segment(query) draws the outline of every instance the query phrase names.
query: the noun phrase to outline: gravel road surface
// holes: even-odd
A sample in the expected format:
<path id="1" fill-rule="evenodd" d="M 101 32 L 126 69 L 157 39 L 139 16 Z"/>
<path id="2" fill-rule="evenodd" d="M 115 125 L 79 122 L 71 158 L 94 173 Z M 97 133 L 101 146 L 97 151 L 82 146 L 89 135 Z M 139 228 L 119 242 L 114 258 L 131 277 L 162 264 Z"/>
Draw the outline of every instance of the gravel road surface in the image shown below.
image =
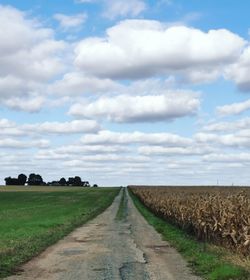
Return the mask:
<path id="1" fill-rule="evenodd" d="M 118 210 L 121 197 L 121 193 L 116 198 L 113 203 L 107 210 L 97 217 L 74 231 L 69 235 L 54 245 L 50 247 L 37 257 L 33 259 L 22 267 L 22 272 L 18 275 L 5 278 L 9 280 L 31 280 L 35 279 L 58 280 L 109 280 L 113 279 L 130 280 L 197 280 L 201 278 L 192 275 L 186 263 L 178 253 L 167 242 L 162 241 L 161 237 L 144 219 L 137 210 L 126 191 L 127 206 L 122 210 L 126 212 L 125 218 L 121 220 L 116 220 L 116 214 Z"/>

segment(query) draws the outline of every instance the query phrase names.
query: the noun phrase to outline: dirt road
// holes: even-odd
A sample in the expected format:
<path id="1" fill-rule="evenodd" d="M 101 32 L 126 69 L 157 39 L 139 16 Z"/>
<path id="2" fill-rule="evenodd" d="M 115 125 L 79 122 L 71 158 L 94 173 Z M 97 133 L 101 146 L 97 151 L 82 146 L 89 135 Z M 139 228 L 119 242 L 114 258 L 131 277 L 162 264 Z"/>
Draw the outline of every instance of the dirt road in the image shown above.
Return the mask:
<path id="1" fill-rule="evenodd" d="M 65 280 L 109 280 L 113 279 L 132 280 L 197 280 L 201 278 L 199 278 L 191 274 L 185 262 L 179 254 L 164 241 L 162 241 L 160 235 L 150 226 L 138 212 L 130 198 L 126 193 L 127 204 L 122 211 L 126 212 L 125 218 L 121 220 L 116 220 L 116 214 L 118 210 L 121 197 L 121 192 L 111 206 L 103 213 L 96 218 L 73 232 L 68 236 L 53 246 L 50 247 L 39 256 L 23 266 L 23 272 L 19 275 L 12 276 L 7 278 L 9 280 L 26 280 L 41 279 L 54 280 L 58 279 Z"/>

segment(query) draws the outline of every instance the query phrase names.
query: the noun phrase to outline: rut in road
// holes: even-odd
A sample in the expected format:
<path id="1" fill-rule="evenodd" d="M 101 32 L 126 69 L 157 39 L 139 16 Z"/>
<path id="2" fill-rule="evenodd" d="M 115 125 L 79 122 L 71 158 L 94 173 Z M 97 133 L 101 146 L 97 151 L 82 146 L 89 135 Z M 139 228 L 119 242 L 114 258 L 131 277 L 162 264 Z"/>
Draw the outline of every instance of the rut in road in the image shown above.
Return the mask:
<path id="1" fill-rule="evenodd" d="M 162 241 L 161 237 L 144 219 L 136 209 L 126 191 L 123 206 L 119 211 L 124 211 L 120 218 L 116 217 L 122 195 L 122 191 L 115 199 L 113 203 L 107 210 L 97 217 L 74 231 L 69 235 L 57 243 L 46 250 L 39 256 L 29 262 L 22 267 L 23 271 L 20 275 L 16 275 L 6 278 L 9 280 L 57 279 L 64 280 L 114 280 L 196 280 L 200 279 L 199 277 L 192 275 L 186 263 L 178 253 L 167 242 Z"/>

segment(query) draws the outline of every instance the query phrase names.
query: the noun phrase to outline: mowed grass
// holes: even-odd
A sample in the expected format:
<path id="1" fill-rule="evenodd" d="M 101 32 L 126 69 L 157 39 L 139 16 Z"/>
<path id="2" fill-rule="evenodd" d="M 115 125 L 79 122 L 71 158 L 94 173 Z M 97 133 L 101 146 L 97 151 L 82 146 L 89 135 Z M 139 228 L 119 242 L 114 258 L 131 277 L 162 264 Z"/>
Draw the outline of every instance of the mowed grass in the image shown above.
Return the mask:
<path id="1" fill-rule="evenodd" d="M 47 247 L 69 233 L 74 229 L 100 213 L 110 205 L 119 191 L 119 188 L 100 188 L 50 187 L 0 187 L 0 278 L 11 274 L 18 270 L 18 266 L 39 253 Z"/>

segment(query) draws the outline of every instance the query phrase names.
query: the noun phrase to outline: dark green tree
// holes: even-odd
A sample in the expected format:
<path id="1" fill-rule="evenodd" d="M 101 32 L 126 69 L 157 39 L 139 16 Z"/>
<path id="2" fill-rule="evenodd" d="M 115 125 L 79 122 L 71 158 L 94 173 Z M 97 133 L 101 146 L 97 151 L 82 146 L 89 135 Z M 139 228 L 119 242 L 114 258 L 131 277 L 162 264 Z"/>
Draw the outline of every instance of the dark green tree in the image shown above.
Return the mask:
<path id="1" fill-rule="evenodd" d="M 67 182 L 65 178 L 61 178 L 59 181 L 59 183 L 61 186 L 65 186 L 67 183 Z"/>
<path id="2" fill-rule="evenodd" d="M 41 175 L 32 173 L 29 175 L 28 181 L 28 185 L 44 185 L 44 183 Z"/>
<path id="3" fill-rule="evenodd" d="M 74 181 L 74 186 L 82 186 L 83 184 L 82 179 L 81 181 L 81 177 L 77 176 L 75 176 Z"/>
<path id="4" fill-rule="evenodd" d="M 18 177 L 19 185 L 25 185 L 25 184 L 27 180 L 27 176 L 24 174 L 19 174 Z"/>

